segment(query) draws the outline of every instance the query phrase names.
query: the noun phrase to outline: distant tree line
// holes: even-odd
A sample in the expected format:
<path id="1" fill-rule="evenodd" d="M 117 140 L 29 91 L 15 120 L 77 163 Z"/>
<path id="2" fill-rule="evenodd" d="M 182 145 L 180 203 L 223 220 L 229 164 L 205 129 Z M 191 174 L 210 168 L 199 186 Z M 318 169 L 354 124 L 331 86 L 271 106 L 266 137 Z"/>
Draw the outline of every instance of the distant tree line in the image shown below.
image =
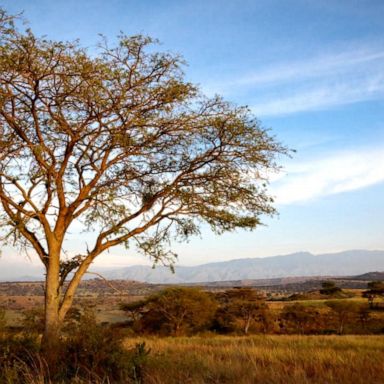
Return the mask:
<path id="1" fill-rule="evenodd" d="M 206 332 L 213 332 L 219 334 L 345 334 L 375 334 L 384 333 L 384 282 L 378 281 L 370 282 L 361 296 L 368 301 L 363 301 L 342 290 L 333 281 L 324 281 L 320 290 L 311 294 L 322 300 L 308 299 L 310 292 L 303 300 L 298 299 L 301 295 L 291 295 L 288 301 L 275 301 L 275 298 L 251 287 L 237 287 L 221 291 L 211 292 L 195 287 L 169 287 L 140 300 L 127 303 L 120 303 L 120 308 L 127 314 L 127 322 L 111 325 L 115 327 L 127 328 L 135 334 L 151 334 L 165 336 L 179 336 L 200 334 Z M 34 307 L 24 311 L 21 327 L 40 334 L 43 332 L 43 311 L 39 308 Z M 72 308 L 64 328 L 69 330 L 78 322 L 87 305 L 82 308 Z M 4 308 L 0 308 L 0 330 L 18 328 L 7 324 Z"/>
<path id="2" fill-rule="evenodd" d="M 349 299 L 341 298 L 342 290 L 332 282 L 323 282 L 320 292 L 330 298 L 324 301 L 298 301 L 271 307 L 263 293 L 252 288 L 245 287 L 233 288 L 225 291 L 212 293 L 198 288 L 176 287 L 167 288 L 142 300 L 129 303 L 122 303 L 120 308 L 127 313 L 128 319 L 127 323 L 134 332 L 140 334 L 152 334 L 178 336 L 183 335 L 191 335 L 203 332 L 213 332 L 223 334 L 273 333 L 278 334 L 309 334 L 380 333 L 384 332 L 382 314 L 378 305 L 374 305 L 374 299 L 384 295 L 383 283 L 370 283 L 367 290 L 362 295 L 368 299 L 368 303 Z"/>

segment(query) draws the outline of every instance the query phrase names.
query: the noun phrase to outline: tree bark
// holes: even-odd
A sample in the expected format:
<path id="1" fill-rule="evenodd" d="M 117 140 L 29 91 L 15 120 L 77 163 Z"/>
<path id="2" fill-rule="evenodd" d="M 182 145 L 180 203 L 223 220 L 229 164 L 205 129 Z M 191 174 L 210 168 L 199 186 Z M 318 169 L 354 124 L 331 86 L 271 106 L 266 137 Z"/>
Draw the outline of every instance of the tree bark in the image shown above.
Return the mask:
<path id="1" fill-rule="evenodd" d="M 49 255 L 49 261 L 46 272 L 45 293 L 45 325 L 41 347 L 45 358 L 50 361 L 55 360 L 55 356 L 57 355 L 60 342 L 61 319 L 59 318 L 60 298 L 60 246 L 58 243 L 53 245 Z"/>

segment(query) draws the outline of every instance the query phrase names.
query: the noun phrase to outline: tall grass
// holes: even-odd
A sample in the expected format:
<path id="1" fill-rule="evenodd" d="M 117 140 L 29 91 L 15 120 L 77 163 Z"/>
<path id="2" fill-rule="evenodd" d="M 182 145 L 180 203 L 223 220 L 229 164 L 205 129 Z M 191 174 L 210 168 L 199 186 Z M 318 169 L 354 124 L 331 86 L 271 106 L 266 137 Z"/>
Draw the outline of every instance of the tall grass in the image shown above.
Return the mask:
<path id="1" fill-rule="evenodd" d="M 277 336 L 227 337 L 157 338 L 146 338 L 145 342 L 152 352 L 148 359 L 144 373 L 144 383 L 153 384 L 173 384 L 186 383 L 195 384 L 212 383 L 223 384 L 227 383 L 246 384 L 250 383 L 275 384 L 335 383 L 340 384 L 384 384 L 384 336 Z M 125 341 L 127 347 L 138 339 Z"/>

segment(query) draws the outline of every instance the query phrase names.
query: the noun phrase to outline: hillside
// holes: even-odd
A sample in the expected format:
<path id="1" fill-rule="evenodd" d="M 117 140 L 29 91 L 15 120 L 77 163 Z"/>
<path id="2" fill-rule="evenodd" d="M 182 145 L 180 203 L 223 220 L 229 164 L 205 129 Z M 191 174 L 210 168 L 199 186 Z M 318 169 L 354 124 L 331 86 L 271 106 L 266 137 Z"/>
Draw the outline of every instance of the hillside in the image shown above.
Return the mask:
<path id="1" fill-rule="evenodd" d="M 361 275 L 355 276 L 350 277 L 349 279 L 351 280 L 376 281 L 384 281 L 384 272 L 380 272 L 376 271 L 377 272 L 371 272 L 365 273 Z"/>

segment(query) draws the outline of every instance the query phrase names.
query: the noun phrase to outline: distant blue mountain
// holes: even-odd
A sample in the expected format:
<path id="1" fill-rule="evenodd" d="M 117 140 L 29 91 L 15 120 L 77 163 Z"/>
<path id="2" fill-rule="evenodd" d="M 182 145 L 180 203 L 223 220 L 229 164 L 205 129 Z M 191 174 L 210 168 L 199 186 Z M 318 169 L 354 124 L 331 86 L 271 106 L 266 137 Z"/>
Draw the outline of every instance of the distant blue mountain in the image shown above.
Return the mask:
<path id="1" fill-rule="evenodd" d="M 261 258 L 255 258 L 237 259 L 229 261 L 211 263 L 190 267 L 176 266 L 174 275 L 167 267 L 159 266 L 154 269 L 148 266 L 132 266 L 109 272 L 105 275 L 111 279 L 124 279 L 155 283 L 184 283 L 260 279 L 297 276 L 340 276 L 355 275 L 373 271 L 384 271 L 384 251 L 351 250 L 338 253 L 315 255 L 308 252 L 300 252 L 287 255 Z"/>

